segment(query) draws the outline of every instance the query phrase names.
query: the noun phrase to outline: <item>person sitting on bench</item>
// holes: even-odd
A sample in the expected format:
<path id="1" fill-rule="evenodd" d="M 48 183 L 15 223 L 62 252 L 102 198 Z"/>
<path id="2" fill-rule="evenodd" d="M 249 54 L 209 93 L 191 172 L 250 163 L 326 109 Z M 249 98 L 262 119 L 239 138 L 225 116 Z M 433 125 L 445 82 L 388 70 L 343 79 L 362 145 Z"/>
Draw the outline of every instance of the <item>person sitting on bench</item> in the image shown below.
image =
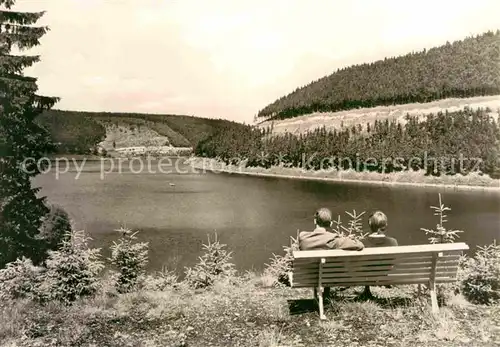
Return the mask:
<path id="1" fill-rule="evenodd" d="M 398 243 L 396 239 L 392 237 L 388 237 L 386 234 L 386 230 L 388 225 L 388 218 L 384 213 L 380 211 L 376 211 L 370 215 L 368 219 L 368 223 L 370 228 L 370 233 L 363 241 L 365 247 L 383 247 L 398 246 Z M 364 292 L 362 293 L 362 297 L 373 297 L 373 296 L 370 290 L 370 286 L 365 286 Z M 379 264 L 375 266 L 393 265 L 391 264 Z M 386 271 L 385 269 L 380 271 Z"/>
<path id="2" fill-rule="evenodd" d="M 320 208 L 315 212 L 314 221 L 315 229 L 312 231 L 303 231 L 298 234 L 299 250 L 327 250 L 332 249 L 353 250 L 357 251 L 361 250 L 365 247 L 362 242 L 346 237 L 342 237 L 338 234 L 333 232 L 327 231 L 327 228 L 330 228 L 332 224 L 332 214 L 330 210 L 326 208 Z M 326 287 L 324 291 L 325 298 L 328 298 L 330 293 L 330 288 Z"/>

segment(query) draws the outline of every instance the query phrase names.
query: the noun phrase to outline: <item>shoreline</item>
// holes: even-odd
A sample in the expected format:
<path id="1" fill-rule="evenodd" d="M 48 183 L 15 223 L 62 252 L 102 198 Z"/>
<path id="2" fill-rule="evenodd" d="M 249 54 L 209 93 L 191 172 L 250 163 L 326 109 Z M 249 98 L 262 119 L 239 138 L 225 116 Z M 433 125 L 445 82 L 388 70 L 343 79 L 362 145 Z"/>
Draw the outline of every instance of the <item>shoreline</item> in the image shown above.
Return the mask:
<path id="1" fill-rule="evenodd" d="M 137 158 L 149 158 L 146 156 L 110 156 L 112 155 L 106 156 L 91 155 L 69 154 L 56 154 L 58 155 L 53 155 L 46 157 L 50 160 L 53 161 L 65 159 L 67 160 L 86 161 L 97 161 L 115 159 L 125 159 L 129 160 Z M 154 158 L 158 160 L 164 158 L 178 158 L 189 159 L 189 155 L 165 155 L 163 156 L 149 156 L 149 157 Z"/>
<path id="2" fill-rule="evenodd" d="M 335 172 L 338 176 L 336 177 L 317 171 L 303 171 L 297 168 L 286 168 L 273 166 L 269 169 L 261 168 L 249 168 L 232 165 L 227 165 L 214 159 L 200 158 L 195 157 L 187 160 L 187 163 L 195 169 L 205 172 L 233 174 L 246 176 L 267 177 L 301 180 L 318 181 L 340 183 L 351 183 L 375 186 L 403 188 L 405 187 L 424 188 L 440 188 L 448 190 L 461 191 L 480 191 L 496 193 L 500 193 L 500 180 L 490 180 L 491 185 L 482 185 L 462 183 L 458 182 L 453 185 L 447 182 L 439 183 L 402 181 L 394 180 L 388 180 L 392 177 L 398 179 L 392 174 L 384 174 L 372 173 L 364 174 L 351 171 Z M 429 178 L 418 172 L 416 173 L 410 173 L 414 178 L 424 180 Z M 360 176 L 370 176 L 375 179 L 367 179 Z M 343 174 L 350 177 L 346 178 L 342 177 Z M 407 178 L 401 174 L 399 178 Z M 351 177 L 357 175 L 358 178 Z M 476 174 L 477 177 L 482 177 Z"/>

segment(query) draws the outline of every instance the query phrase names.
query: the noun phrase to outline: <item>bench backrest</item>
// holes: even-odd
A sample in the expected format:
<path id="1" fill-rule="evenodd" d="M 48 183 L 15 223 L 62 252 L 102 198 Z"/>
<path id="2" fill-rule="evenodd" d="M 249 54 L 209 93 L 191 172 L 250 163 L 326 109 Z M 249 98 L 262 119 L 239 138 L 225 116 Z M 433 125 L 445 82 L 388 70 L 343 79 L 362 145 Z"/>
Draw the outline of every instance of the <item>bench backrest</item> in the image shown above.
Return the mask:
<path id="1" fill-rule="evenodd" d="M 432 279 L 436 283 L 454 282 L 456 280 L 459 261 L 462 252 L 469 249 L 468 245 L 464 243 L 443 244 L 366 248 L 361 251 L 327 250 L 293 251 L 293 269 L 291 273 L 291 283 L 293 287 L 317 287 L 321 281 L 321 285 L 326 287 L 341 286 L 349 286 L 403 284 L 426 284 Z"/>

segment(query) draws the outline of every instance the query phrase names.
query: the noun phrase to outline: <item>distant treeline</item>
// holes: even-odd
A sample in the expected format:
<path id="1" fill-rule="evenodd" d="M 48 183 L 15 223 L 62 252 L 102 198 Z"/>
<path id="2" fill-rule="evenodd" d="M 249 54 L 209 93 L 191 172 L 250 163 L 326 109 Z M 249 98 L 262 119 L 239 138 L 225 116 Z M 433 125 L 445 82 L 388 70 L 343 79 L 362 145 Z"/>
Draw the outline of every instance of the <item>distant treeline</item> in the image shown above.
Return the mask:
<path id="1" fill-rule="evenodd" d="M 196 155 L 205 157 L 218 158 L 228 163 L 236 164 L 241 160 L 247 160 L 247 166 L 268 167 L 281 164 L 290 167 L 300 167 L 306 169 L 353 169 L 357 171 L 373 171 L 389 173 L 404 170 L 425 170 L 426 174 L 435 175 L 465 173 L 477 169 L 493 178 L 500 178 L 500 128 L 488 109 L 472 110 L 467 108 L 461 111 L 432 114 L 421 117 L 407 115 L 404 124 L 388 120 L 336 130 L 328 131 L 324 128 L 296 136 L 288 133 L 284 135 L 270 135 L 270 129 L 259 129 L 248 127 L 243 127 L 221 130 L 200 143 L 195 150 Z"/>
<path id="2" fill-rule="evenodd" d="M 75 112 L 52 110 L 48 110 L 36 118 L 35 121 L 46 129 L 49 133 L 55 145 L 58 153 L 77 154 L 85 154 L 90 153 L 93 148 L 101 141 L 105 138 L 106 134 L 105 127 L 100 123 L 80 112 Z"/>
<path id="3" fill-rule="evenodd" d="M 341 69 L 334 73 L 311 83 L 277 100 L 260 111 L 257 116 L 268 119 L 283 119 L 316 112 L 333 112 L 363 107 L 431 101 L 451 97 L 459 98 L 500 94 L 500 30 L 495 33 L 488 32 L 476 37 L 472 37 L 420 52 L 408 54 L 404 56 L 386 59 L 367 64 L 357 65 Z"/>
<path id="4" fill-rule="evenodd" d="M 41 115 L 35 120 L 41 125 L 48 130 L 59 153 L 86 154 L 95 150 L 97 144 L 105 139 L 106 133 L 105 125 L 110 124 L 130 127 L 137 126 L 145 126 L 168 138 L 171 145 L 178 147 L 196 147 L 199 141 L 214 133 L 219 128 L 230 124 L 234 127 L 243 126 L 237 123 L 221 119 L 212 119 L 178 115 L 137 114 L 131 113 L 85 112 L 75 111 L 49 110 Z"/>

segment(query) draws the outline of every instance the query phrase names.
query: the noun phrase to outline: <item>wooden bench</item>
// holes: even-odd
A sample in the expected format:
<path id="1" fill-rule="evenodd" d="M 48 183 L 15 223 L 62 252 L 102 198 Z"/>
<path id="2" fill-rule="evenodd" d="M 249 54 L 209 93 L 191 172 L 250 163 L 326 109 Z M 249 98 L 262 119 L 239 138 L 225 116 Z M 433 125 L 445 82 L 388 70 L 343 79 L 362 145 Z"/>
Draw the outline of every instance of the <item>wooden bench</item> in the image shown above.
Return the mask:
<path id="1" fill-rule="evenodd" d="M 330 250 L 319 250 L 293 251 L 293 261 L 292 270 L 289 274 L 291 286 L 296 288 L 303 287 L 314 288 L 315 296 L 318 299 L 320 318 L 325 320 L 323 300 L 323 288 L 339 286 L 345 287 L 370 285 L 370 286 L 416 284 L 425 284 L 429 286 L 433 313 L 439 311 L 436 293 L 436 284 L 456 282 L 459 259 L 463 252 L 469 249 L 468 245 L 464 243 L 449 243 L 447 244 L 437 244 L 370 248 L 366 248 L 361 251 Z"/>

